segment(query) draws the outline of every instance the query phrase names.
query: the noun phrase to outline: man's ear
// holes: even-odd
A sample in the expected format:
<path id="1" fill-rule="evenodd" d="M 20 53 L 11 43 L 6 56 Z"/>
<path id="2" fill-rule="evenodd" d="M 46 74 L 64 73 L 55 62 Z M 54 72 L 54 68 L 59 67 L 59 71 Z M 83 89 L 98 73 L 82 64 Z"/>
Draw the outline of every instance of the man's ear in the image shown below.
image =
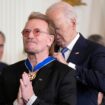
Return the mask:
<path id="1" fill-rule="evenodd" d="M 75 29 L 77 22 L 76 24 L 76 19 L 74 18 L 72 19 L 71 19 L 74 30 Z"/>

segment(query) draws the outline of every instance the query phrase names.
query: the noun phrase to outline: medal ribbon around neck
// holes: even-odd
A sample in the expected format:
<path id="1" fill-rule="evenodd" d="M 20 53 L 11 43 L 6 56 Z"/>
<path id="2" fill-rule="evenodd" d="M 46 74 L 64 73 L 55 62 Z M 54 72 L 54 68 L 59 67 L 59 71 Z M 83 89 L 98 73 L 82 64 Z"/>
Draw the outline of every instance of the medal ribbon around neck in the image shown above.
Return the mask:
<path id="1" fill-rule="evenodd" d="M 29 60 L 27 59 L 25 60 L 25 64 L 26 68 L 30 71 L 28 72 L 36 72 L 43 67 L 55 60 L 57 60 L 53 57 L 50 56 L 43 61 L 34 66 L 34 68 L 32 68 L 32 66 Z"/>

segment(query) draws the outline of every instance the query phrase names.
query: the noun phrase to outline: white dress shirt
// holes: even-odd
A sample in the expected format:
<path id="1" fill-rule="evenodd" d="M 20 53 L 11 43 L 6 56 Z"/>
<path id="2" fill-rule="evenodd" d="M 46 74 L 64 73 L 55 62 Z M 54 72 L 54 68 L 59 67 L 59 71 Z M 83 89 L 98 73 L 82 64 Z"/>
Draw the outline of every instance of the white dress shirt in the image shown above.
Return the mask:
<path id="1" fill-rule="evenodd" d="M 71 41 L 67 47 L 69 49 L 64 53 L 65 57 L 66 62 L 75 44 L 79 38 L 80 37 L 79 33 L 78 33 L 75 38 Z M 75 71 L 76 69 L 76 65 L 74 63 L 70 62 L 69 61 L 68 66 L 74 69 Z M 60 53 L 62 49 L 63 48 L 60 48 Z"/>

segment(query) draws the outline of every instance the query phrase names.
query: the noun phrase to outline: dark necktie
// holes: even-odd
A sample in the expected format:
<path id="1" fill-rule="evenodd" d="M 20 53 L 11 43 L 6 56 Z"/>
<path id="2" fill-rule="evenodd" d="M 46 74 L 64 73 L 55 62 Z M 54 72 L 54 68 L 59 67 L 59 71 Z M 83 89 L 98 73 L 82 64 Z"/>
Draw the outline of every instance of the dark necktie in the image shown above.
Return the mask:
<path id="1" fill-rule="evenodd" d="M 68 51 L 68 48 L 66 47 L 62 49 L 61 52 L 64 58 L 65 58 L 65 52 Z"/>

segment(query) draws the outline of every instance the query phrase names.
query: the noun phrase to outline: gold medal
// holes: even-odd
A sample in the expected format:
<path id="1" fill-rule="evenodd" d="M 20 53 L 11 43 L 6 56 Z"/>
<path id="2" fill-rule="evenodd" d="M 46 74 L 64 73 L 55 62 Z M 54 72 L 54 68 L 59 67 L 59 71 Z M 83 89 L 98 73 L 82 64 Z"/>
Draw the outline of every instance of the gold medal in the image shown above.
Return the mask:
<path id="1" fill-rule="evenodd" d="M 30 80 L 31 80 L 35 79 L 37 72 L 30 72 L 29 75 Z"/>

